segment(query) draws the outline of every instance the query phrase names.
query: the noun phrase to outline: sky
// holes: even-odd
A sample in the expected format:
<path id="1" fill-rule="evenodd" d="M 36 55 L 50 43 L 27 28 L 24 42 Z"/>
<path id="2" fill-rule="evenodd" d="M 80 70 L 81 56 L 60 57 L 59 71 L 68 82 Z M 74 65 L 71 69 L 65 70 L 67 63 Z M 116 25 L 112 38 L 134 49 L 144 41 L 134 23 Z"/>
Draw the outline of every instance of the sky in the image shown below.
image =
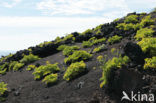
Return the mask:
<path id="1" fill-rule="evenodd" d="M 90 28 L 96 27 L 97 25 L 113 21 L 114 19 L 122 17 L 126 15 L 127 13 L 132 12 L 150 12 L 155 6 L 156 8 L 156 0 L 0 0 L 0 51 L 15 51 L 28 48 L 28 47 L 37 45 L 38 44 L 45 41 L 49 41 L 54 39 L 58 36 L 63 36 L 71 33 L 76 31 L 78 32 L 82 32 L 87 29 Z"/>

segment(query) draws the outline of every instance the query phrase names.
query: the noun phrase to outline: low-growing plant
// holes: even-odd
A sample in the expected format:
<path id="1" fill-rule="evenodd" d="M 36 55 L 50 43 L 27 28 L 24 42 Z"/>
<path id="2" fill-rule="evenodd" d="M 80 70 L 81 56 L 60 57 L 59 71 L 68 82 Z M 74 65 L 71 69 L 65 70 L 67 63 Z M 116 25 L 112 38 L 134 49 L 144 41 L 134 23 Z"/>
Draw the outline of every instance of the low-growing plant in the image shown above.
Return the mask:
<path id="1" fill-rule="evenodd" d="M 73 51 L 75 52 L 67 58 L 64 59 L 64 61 L 67 65 L 68 64 L 78 61 L 91 59 L 90 58 L 93 56 L 91 54 L 86 52 L 87 51 L 81 50 L 77 51 Z"/>
<path id="2" fill-rule="evenodd" d="M 50 41 L 46 41 L 44 42 L 39 44 L 39 47 L 43 47 L 47 45 L 53 43 Z"/>
<path id="3" fill-rule="evenodd" d="M 13 71 L 17 71 L 23 67 L 24 65 L 24 63 L 21 63 L 17 62 L 13 67 Z"/>
<path id="4" fill-rule="evenodd" d="M 65 49 L 67 46 L 68 45 L 61 45 L 56 49 L 60 51 L 61 51 Z"/>
<path id="5" fill-rule="evenodd" d="M 28 71 L 35 70 L 36 66 L 34 65 L 28 65 L 27 69 L 26 70 Z"/>
<path id="6" fill-rule="evenodd" d="M 66 46 L 63 51 L 63 55 L 67 56 L 71 55 L 74 51 L 80 49 L 80 47 L 76 46 Z"/>
<path id="7" fill-rule="evenodd" d="M 142 29 L 138 30 L 134 38 L 137 40 L 141 40 L 142 38 L 151 37 L 153 36 L 154 30 L 153 30 L 150 28 L 140 28 Z"/>
<path id="8" fill-rule="evenodd" d="M 102 66 L 103 71 L 102 74 L 102 78 L 100 79 L 102 82 L 100 85 L 101 88 L 109 82 L 110 81 L 108 81 L 111 75 L 111 69 L 116 68 L 122 68 L 122 65 L 126 65 L 129 61 L 129 58 L 126 56 L 122 57 L 115 57 L 110 60 L 109 59 L 106 63 L 105 61 L 104 64 Z"/>
<path id="9" fill-rule="evenodd" d="M 108 38 L 108 42 L 109 44 L 113 44 L 121 41 L 122 37 L 117 35 L 113 36 Z"/>
<path id="10" fill-rule="evenodd" d="M 42 81 L 43 83 L 44 81 L 46 85 L 48 85 L 56 83 L 58 79 L 58 74 L 57 73 L 55 74 L 52 73 L 52 74 L 45 76 L 43 80 Z"/>
<path id="11" fill-rule="evenodd" d="M 9 64 L 9 71 L 12 70 L 15 65 L 16 64 L 19 62 L 15 61 L 11 61 Z"/>
<path id="12" fill-rule="evenodd" d="M 20 60 L 21 63 L 28 64 L 36 61 L 40 59 L 38 56 L 31 54 L 27 55 L 23 55 L 25 56 Z"/>
<path id="13" fill-rule="evenodd" d="M 81 35 L 92 34 L 94 32 L 90 29 L 87 30 L 81 33 Z"/>
<path id="14" fill-rule="evenodd" d="M 4 94 L 7 90 L 7 84 L 3 83 L 5 82 L 0 82 L 0 97 L 4 95 Z"/>
<path id="15" fill-rule="evenodd" d="M 100 63 L 103 59 L 103 56 L 101 55 L 100 54 L 97 58 L 97 59 Z"/>
<path id="16" fill-rule="evenodd" d="M 82 45 L 85 49 L 86 48 L 90 47 L 94 44 L 89 41 L 83 41 Z"/>
<path id="17" fill-rule="evenodd" d="M 0 74 L 4 75 L 4 73 L 5 75 L 8 69 L 8 65 L 9 65 L 6 61 L 4 64 L 0 65 Z"/>
<path id="18" fill-rule="evenodd" d="M 40 79 L 47 75 L 51 73 L 54 73 L 61 70 L 60 69 L 58 66 L 58 63 L 52 64 L 51 65 L 48 61 L 46 65 L 42 65 L 35 69 L 33 73 L 35 81 L 36 80 Z"/>
<path id="19" fill-rule="evenodd" d="M 124 21 L 126 23 L 137 23 L 138 22 L 138 18 L 137 20 L 138 16 L 136 15 L 130 15 L 126 17 Z"/>
<path id="20" fill-rule="evenodd" d="M 113 21 L 114 22 L 116 22 L 120 20 L 120 18 L 118 18 Z"/>
<path id="21" fill-rule="evenodd" d="M 156 56 L 156 38 L 144 38 L 139 42 L 138 43 L 142 49 L 144 53 L 145 53 L 151 56 Z"/>
<path id="22" fill-rule="evenodd" d="M 101 44 L 99 43 L 104 43 L 106 40 L 106 38 L 102 38 L 98 39 L 94 37 L 91 38 L 87 41 L 83 41 L 82 46 L 85 48 L 90 47 L 94 45 Z"/>
<path id="23" fill-rule="evenodd" d="M 154 24 L 154 20 L 152 18 L 151 20 L 151 15 L 147 15 L 149 16 L 146 16 L 141 20 L 140 25 L 143 27 L 147 26 L 152 25 Z"/>
<path id="24" fill-rule="evenodd" d="M 151 68 L 156 69 L 156 56 L 155 56 L 151 58 L 146 58 L 145 60 L 144 69 L 150 69 Z"/>
<path id="25" fill-rule="evenodd" d="M 96 48 L 94 48 L 93 53 L 97 53 L 102 51 L 106 49 L 105 43 L 104 45 L 103 43 L 102 45 Z"/>
<path id="26" fill-rule="evenodd" d="M 86 71 L 86 64 L 82 61 L 80 62 L 76 62 L 71 64 L 67 69 L 63 77 L 63 79 L 67 80 L 68 81 L 69 81 L 75 78 L 80 75 Z"/>

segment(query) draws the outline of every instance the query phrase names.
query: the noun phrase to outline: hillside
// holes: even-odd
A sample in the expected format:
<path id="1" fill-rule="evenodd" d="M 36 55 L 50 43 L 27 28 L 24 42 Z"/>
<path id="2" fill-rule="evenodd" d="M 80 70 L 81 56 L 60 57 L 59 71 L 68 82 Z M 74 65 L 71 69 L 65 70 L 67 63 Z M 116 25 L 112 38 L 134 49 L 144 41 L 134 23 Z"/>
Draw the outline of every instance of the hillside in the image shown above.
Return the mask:
<path id="1" fill-rule="evenodd" d="M 156 10 L 148 14 L 146 13 L 130 13 L 126 16 L 122 18 L 117 19 L 110 23 L 102 24 L 92 29 L 88 29 L 82 33 L 75 32 L 70 34 L 65 37 L 58 37 L 53 41 L 45 42 L 35 46 L 36 47 L 30 47 L 27 49 L 19 51 L 14 54 L 11 54 L 0 59 L 0 101 L 6 103 L 120 103 L 122 98 L 124 94 L 123 91 L 129 95 L 130 95 L 132 91 L 140 95 L 143 94 L 149 95 L 142 100 L 144 102 L 152 101 L 154 103 L 153 99 L 151 95 L 152 94 L 156 95 Z M 131 100 L 122 99 L 124 103 L 130 102 Z M 141 101 L 141 97 L 137 97 L 135 101 Z"/>

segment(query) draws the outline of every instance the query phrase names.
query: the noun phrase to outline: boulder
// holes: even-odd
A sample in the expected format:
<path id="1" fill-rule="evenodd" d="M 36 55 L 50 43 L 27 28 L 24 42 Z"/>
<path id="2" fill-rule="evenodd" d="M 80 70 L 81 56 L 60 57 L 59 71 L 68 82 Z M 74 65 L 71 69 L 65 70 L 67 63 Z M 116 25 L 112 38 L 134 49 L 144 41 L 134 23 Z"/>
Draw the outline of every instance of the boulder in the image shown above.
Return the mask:
<path id="1" fill-rule="evenodd" d="M 144 57 L 145 59 L 144 54 L 141 48 L 138 44 L 132 42 L 128 42 L 124 47 L 124 54 L 126 55 L 130 58 L 133 63 L 140 64 L 144 64 Z"/>

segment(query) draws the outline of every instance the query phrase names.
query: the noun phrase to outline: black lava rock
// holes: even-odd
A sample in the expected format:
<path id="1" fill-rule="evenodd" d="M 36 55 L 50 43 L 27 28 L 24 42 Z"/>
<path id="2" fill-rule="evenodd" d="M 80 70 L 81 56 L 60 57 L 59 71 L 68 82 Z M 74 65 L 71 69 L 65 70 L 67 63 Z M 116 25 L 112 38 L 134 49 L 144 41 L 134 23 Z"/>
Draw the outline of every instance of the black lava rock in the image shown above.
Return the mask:
<path id="1" fill-rule="evenodd" d="M 124 47 L 124 51 L 125 55 L 126 55 L 130 58 L 133 63 L 139 64 L 143 64 L 144 62 L 144 54 L 140 46 L 135 43 L 131 42 L 128 42 Z"/>

